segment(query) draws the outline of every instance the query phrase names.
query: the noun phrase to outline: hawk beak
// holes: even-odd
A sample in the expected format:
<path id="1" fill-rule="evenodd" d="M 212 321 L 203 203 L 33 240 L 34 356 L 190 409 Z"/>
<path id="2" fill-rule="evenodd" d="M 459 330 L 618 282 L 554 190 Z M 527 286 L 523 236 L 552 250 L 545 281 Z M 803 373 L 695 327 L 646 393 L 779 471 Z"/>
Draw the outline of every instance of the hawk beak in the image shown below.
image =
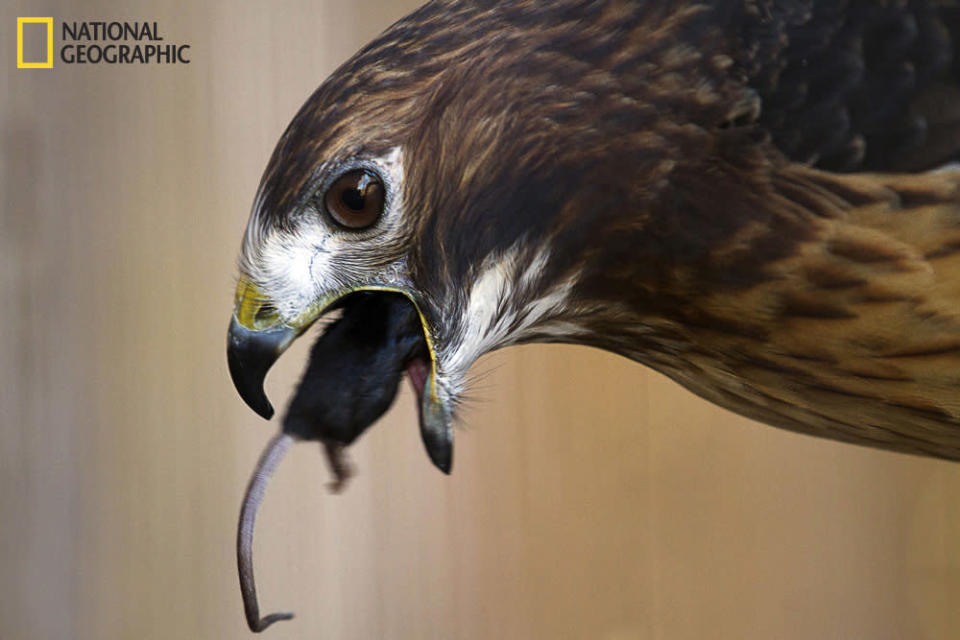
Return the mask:
<path id="1" fill-rule="evenodd" d="M 441 398 L 441 390 L 437 384 L 435 368 L 432 363 L 428 364 L 417 358 L 408 366 L 407 373 L 417 398 L 421 437 L 428 455 L 432 463 L 445 474 L 451 474 L 453 455 L 453 441 L 452 418 L 449 407 L 451 403 Z"/>
<path id="2" fill-rule="evenodd" d="M 429 375 L 424 391 L 425 395 L 420 404 L 420 416 L 421 436 L 430 459 L 437 468 L 446 474 L 450 474 L 452 469 L 453 455 L 453 434 L 451 416 L 447 404 L 438 398 L 435 387 L 435 375 Z"/>
<path id="3" fill-rule="evenodd" d="M 283 322 L 279 316 L 265 300 L 257 287 L 246 279 L 241 279 L 237 288 L 234 313 L 228 330 L 227 355 L 229 370 L 236 389 L 247 405 L 263 418 L 269 419 L 274 415 L 274 410 L 263 389 L 264 379 L 271 366 L 302 331 Z"/>
<path id="4" fill-rule="evenodd" d="M 228 332 L 227 349 L 228 366 L 235 388 L 247 405 L 263 418 L 270 419 L 275 412 L 264 391 L 264 380 L 270 368 L 291 343 L 305 331 L 339 295 L 319 302 L 292 323 L 285 322 L 256 285 L 242 277 L 237 286 L 234 311 Z M 420 317 L 429 358 L 409 365 L 407 372 L 417 396 L 421 436 L 429 458 L 438 469 L 447 474 L 451 472 L 453 454 L 452 405 L 438 381 L 435 350 L 427 323 L 414 299 L 408 292 L 387 287 L 364 287 L 363 290 L 390 291 L 406 295 L 413 303 Z"/>
<path id="5" fill-rule="evenodd" d="M 281 326 L 265 330 L 252 330 L 245 327 L 234 317 L 231 321 L 228 333 L 228 365 L 232 380 L 238 392 L 247 405 L 262 417 L 269 420 L 274 415 L 274 410 L 266 395 L 263 387 L 266 374 L 272 365 L 292 341 L 296 333 L 291 327 Z"/>

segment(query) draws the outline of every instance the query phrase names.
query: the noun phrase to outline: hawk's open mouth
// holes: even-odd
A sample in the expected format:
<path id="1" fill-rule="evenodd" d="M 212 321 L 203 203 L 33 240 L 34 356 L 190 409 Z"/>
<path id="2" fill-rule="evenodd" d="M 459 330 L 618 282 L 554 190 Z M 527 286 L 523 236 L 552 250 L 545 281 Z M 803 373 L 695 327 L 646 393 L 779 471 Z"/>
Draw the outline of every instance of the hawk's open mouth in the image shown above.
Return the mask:
<path id="1" fill-rule="evenodd" d="M 407 291 L 383 287 L 364 288 L 321 300 L 294 322 L 283 321 L 254 284 L 241 279 L 228 337 L 228 361 L 233 382 L 241 396 L 254 411 L 268 419 L 273 415 L 273 409 L 263 390 L 264 379 L 270 367 L 289 345 L 321 316 L 334 309 L 343 309 L 343 315 L 327 327 L 314 346 L 310 364 L 285 420 L 284 430 L 301 438 L 349 444 L 386 411 L 396 395 L 396 385 L 403 373 L 407 373 L 418 399 L 421 433 L 431 461 L 447 474 L 452 466 L 452 436 L 450 408 L 437 383 L 437 364 L 428 324 L 411 294 Z"/>

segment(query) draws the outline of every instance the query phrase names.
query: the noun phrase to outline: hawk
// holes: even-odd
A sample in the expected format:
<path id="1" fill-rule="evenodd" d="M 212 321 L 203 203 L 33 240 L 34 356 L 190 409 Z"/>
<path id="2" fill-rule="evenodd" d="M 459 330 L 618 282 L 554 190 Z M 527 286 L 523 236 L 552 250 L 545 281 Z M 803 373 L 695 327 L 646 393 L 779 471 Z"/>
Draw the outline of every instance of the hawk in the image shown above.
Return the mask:
<path id="1" fill-rule="evenodd" d="M 418 393 L 422 434 L 432 461 L 448 473 L 452 460 L 451 422 L 468 383 L 468 369 L 483 354 L 508 345 L 533 342 L 573 343 L 608 350 L 654 368 L 711 402 L 763 423 L 842 441 L 954 460 L 960 459 L 960 6 L 959 0 L 511 0 L 434 0 L 400 21 L 346 62 L 309 97 L 279 140 L 260 183 L 242 245 L 239 281 L 227 344 L 232 380 L 245 401 L 264 418 L 273 413 L 262 387 L 265 372 L 288 345 L 326 312 L 359 291 L 402 296 L 415 308 L 421 347 L 404 363 Z"/>
<path id="2" fill-rule="evenodd" d="M 489 350 L 523 342 L 567 342 L 603 348 L 648 365 L 716 404 L 768 424 L 840 440 L 953 459 L 960 458 L 960 167 L 949 168 L 960 156 L 960 4 L 952 0 L 741 0 L 733 2 L 592 0 L 486 2 L 437 0 L 399 21 L 335 72 L 303 105 L 276 146 L 257 193 L 240 254 L 240 276 L 228 345 L 232 376 L 242 397 L 262 416 L 273 412 L 261 388 L 268 367 L 291 342 L 346 293 L 362 290 L 400 291 L 417 306 L 430 353 L 420 392 L 425 434 L 447 434 L 471 364 Z"/>

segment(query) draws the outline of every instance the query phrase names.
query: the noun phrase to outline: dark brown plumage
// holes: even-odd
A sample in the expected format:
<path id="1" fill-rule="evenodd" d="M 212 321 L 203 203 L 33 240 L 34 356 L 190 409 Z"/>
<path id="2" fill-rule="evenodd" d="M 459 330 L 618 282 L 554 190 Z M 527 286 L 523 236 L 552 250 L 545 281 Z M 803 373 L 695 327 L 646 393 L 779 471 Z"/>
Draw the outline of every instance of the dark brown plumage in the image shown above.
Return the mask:
<path id="1" fill-rule="evenodd" d="M 382 288 L 404 291 L 418 304 L 431 345 L 434 399 L 448 424 L 471 362 L 489 350 L 521 341 L 573 342 L 614 351 L 660 370 L 701 396 L 751 418 L 788 429 L 895 450 L 960 460 L 960 169 L 932 170 L 960 158 L 960 7 L 955 0 L 872 1 L 742 0 L 734 2 L 561 0 L 556 2 L 431 2 L 398 23 L 345 64 L 310 97 L 280 140 L 263 177 L 240 262 L 249 295 L 239 295 L 236 323 L 253 330 L 249 308 L 295 334 L 347 290 Z M 388 200 L 381 222 L 358 235 L 331 228 L 317 199 L 337 176 L 360 165 L 385 176 Z M 309 258 L 308 275 L 296 280 L 292 245 Z"/>

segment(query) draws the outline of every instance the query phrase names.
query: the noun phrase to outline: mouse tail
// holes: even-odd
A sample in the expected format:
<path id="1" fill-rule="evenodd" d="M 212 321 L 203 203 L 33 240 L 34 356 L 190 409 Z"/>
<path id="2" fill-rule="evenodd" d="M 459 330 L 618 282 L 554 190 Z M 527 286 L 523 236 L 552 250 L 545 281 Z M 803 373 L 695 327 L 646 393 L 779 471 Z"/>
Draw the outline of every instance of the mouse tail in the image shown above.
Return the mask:
<path id="1" fill-rule="evenodd" d="M 281 432 L 275 435 L 269 442 L 262 453 L 247 487 L 240 514 L 237 537 L 237 556 L 240 585 L 247 622 L 251 631 L 259 633 L 275 622 L 293 618 L 293 613 L 272 613 L 261 618 L 259 614 L 253 566 L 253 538 L 256 515 L 270 478 L 285 455 L 293 441 L 292 437 Z"/>

